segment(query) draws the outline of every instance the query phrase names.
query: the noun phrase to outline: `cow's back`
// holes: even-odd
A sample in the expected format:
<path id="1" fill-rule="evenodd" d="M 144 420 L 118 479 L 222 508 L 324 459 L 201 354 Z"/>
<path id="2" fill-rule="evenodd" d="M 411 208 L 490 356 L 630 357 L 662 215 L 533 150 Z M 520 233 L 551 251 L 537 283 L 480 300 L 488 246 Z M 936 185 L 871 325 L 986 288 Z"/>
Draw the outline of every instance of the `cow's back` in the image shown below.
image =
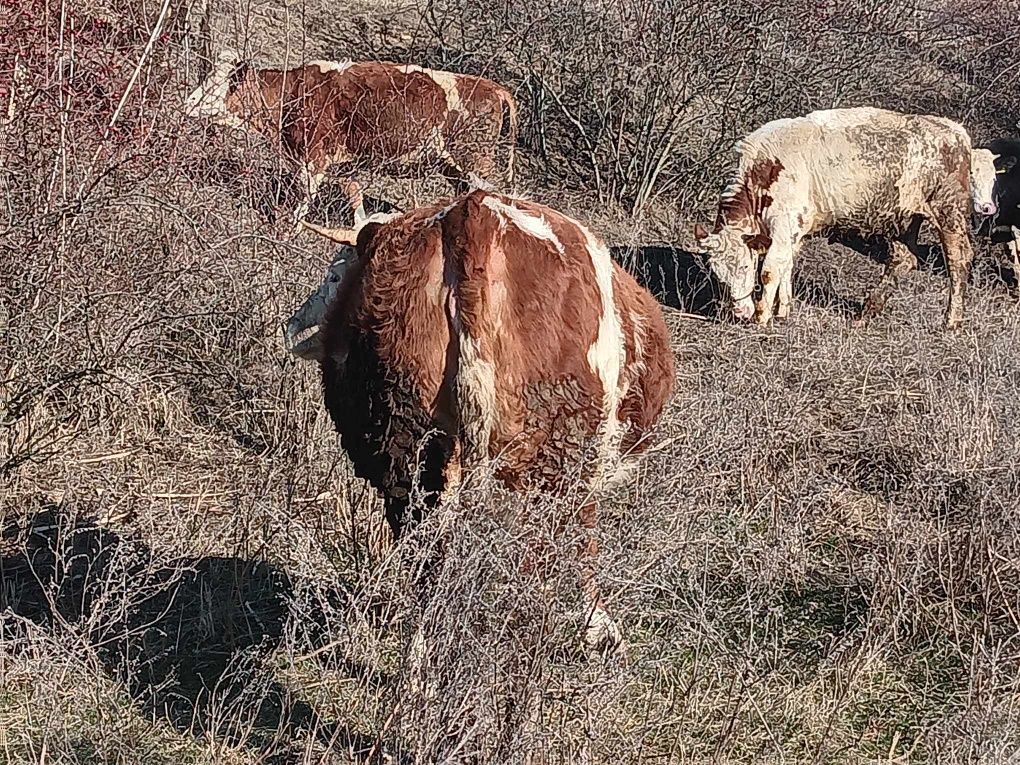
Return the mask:
<path id="1" fill-rule="evenodd" d="M 628 348 L 625 326 L 636 312 L 649 345 L 662 346 L 666 335 L 660 311 L 635 302 L 630 290 L 639 290 L 636 283 L 615 295 L 620 279 L 604 245 L 581 225 L 547 208 L 527 202 L 476 192 L 448 213 L 444 221 L 448 254 L 457 264 L 456 308 L 461 333 L 478 345 L 477 356 L 494 371 L 491 395 L 495 411 L 487 441 L 488 458 L 499 458 L 498 475 L 511 486 L 535 486 L 554 490 L 564 478 L 590 480 L 617 459 L 626 423 L 647 430 L 661 412 L 661 403 L 654 401 L 641 413 L 629 402 L 629 423 L 620 422 L 630 381 L 630 392 L 639 396 L 640 361 L 632 340 Z M 670 391 L 673 372 L 670 361 L 668 373 Z"/>
<path id="2" fill-rule="evenodd" d="M 296 140 L 310 149 L 321 147 L 326 154 L 341 160 L 362 160 L 376 163 L 413 158 L 442 126 L 446 118 L 446 98 L 443 89 L 428 75 L 416 70 L 406 71 L 398 65 L 388 62 L 358 62 L 342 68 L 323 71 L 317 66 L 304 67 L 305 77 L 296 85 L 295 104 L 299 116 L 291 122 L 297 127 Z"/>
<path id="3" fill-rule="evenodd" d="M 868 107 L 853 109 L 822 110 L 802 117 L 769 123 L 747 137 L 738 146 L 742 174 L 747 175 L 766 157 L 777 160 L 783 167 L 769 193 L 773 200 L 769 216 L 775 217 L 802 215 L 813 219 L 811 229 L 832 225 L 852 226 L 876 230 L 903 227 L 911 215 L 923 212 L 931 202 L 959 203 L 968 194 L 970 141 L 964 128 L 944 118 L 904 114 Z"/>

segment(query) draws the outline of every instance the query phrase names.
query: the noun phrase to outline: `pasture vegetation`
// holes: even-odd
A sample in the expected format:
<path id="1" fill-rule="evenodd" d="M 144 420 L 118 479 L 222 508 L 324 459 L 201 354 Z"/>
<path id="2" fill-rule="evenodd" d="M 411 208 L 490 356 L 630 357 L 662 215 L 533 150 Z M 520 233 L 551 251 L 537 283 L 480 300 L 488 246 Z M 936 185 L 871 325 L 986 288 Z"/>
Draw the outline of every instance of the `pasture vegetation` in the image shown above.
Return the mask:
<path id="1" fill-rule="evenodd" d="M 947 283 L 937 248 L 870 326 L 852 330 L 846 316 L 880 276 L 878 264 L 839 246 L 816 240 L 796 267 L 797 300 L 791 320 L 768 330 L 701 318 L 702 277 L 683 251 L 645 270 L 670 305 L 679 389 L 660 426 L 665 445 L 602 507 L 603 584 L 630 646 L 625 661 L 588 659 L 575 651 L 580 623 L 571 537 L 551 533 L 571 502 L 546 503 L 535 513 L 494 485 L 479 487 L 491 514 L 452 521 L 450 508 L 390 549 L 373 493 L 352 476 L 322 404 L 316 369 L 285 354 L 280 324 L 320 278 L 330 250 L 310 233 L 289 240 L 265 212 L 288 195 L 278 156 L 260 140 L 184 122 L 179 104 L 204 73 L 203 57 L 229 44 L 268 64 L 316 58 L 384 58 L 491 76 L 516 91 L 523 120 L 518 191 L 590 222 L 633 268 L 649 266 L 647 245 L 689 246 L 691 225 L 712 215 L 732 140 L 769 119 L 836 105 L 873 105 L 943 114 L 964 122 L 977 142 L 1016 133 L 1020 112 L 1020 48 L 1008 3 L 629 0 L 305 0 L 25 1 L 0 8 L 0 87 L 17 91 L 13 119 L 0 127 L 0 761 L 25 763 L 346 763 L 383 742 L 390 754 L 432 762 L 632 763 L 659 762 L 1009 762 L 1020 750 L 1020 469 L 1020 311 L 1000 251 L 981 241 L 962 331 L 941 329 Z M 444 523 L 451 553 L 425 610 L 410 597 L 407 582 Z M 440 684 L 434 700 L 414 696 L 402 658 L 421 619 L 433 641 L 428 671 Z M 367 178 L 369 196 L 408 207 L 446 193 L 442 180 Z M 520 571 L 525 549 L 544 539 L 562 552 L 548 583 Z M 29 76 L 12 84 L 15 55 Z M 312 218 L 339 214 L 324 203 Z"/>

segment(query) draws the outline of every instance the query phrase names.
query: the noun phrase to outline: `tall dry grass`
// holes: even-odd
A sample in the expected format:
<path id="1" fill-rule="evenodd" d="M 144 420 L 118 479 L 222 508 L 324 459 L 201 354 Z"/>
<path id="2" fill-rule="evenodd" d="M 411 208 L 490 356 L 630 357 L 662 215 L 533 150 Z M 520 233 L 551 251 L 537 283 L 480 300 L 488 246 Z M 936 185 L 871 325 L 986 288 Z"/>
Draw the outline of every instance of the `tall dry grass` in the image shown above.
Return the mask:
<path id="1" fill-rule="evenodd" d="M 279 325 L 320 277 L 329 250 L 312 237 L 288 239 L 268 211 L 288 202 L 285 165 L 266 143 L 185 122 L 178 108 L 205 66 L 198 54 L 229 41 L 263 58 L 382 55 L 493 75 L 515 87 L 527 119 L 522 190 L 591 222 L 640 269 L 656 244 L 680 244 L 694 217 L 709 213 L 729 140 L 766 118 L 842 102 L 928 109 L 965 119 L 979 138 L 1010 129 L 1018 118 L 1016 55 L 991 6 L 726 3 L 706 9 L 687 3 L 474 3 L 320 5 L 224 4 L 154 4 L 32 1 L 4 11 L 0 89 L 9 92 L 15 53 L 31 74 L 3 131 L 0 320 L 0 760 L 37 763 L 347 763 L 373 750 L 420 762 L 1008 762 L 1018 753 L 1017 646 L 1020 583 L 1017 510 L 1018 320 L 1014 297 L 997 277 L 996 252 L 984 247 L 958 335 L 939 330 L 945 280 L 937 255 L 891 300 L 887 314 L 865 329 L 851 331 L 843 313 L 877 280 L 879 267 L 846 250 L 817 241 L 799 264 L 795 316 L 767 331 L 670 314 L 680 383 L 660 429 L 674 440 L 602 506 L 602 586 L 631 646 L 624 660 L 600 661 L 580 655 L 575 533 L 553 534 L 571 501 L 525 500 L 484 484 L 476 518 L 439 513 L 395 548 L 386 544 L 376 502 L 338 450 L 313 370 L 284 353 Z M 428 180 L 368 179 L 370 192 L 406 206 L 442 190 Z M 442 526 L 448 556 L 427 602 L 409 585 Z M 413 684 L 407 657 L 418 626 L 427 634 L 431 699 Z M 560 549 L 546 581 L 522 565 L 530 548 Z M 664 273 L 685 309 L 699 284 Z"/>

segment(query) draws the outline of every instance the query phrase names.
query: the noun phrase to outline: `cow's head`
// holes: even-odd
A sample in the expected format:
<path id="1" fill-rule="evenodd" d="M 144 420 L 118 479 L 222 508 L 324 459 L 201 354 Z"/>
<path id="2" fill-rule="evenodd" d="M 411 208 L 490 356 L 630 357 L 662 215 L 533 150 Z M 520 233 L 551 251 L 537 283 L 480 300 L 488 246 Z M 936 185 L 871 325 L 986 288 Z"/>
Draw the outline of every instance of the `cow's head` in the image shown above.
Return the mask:
<path id="1" fill-rule="evenodd" d="M 694 234 L 701 252 L 706 258 L 710 269 L 716 279 L 728 290 L 734 315 L 740 319 L 750 319 L 754 313 L 754 303 L 752 297 L 756 283 L 757 266 L 757 255 L 749 246 L 746 235 L 734 228 L 726 226 L 711 234 L 699 223 L 695 225 Z"/>
<path id="2" fill-rule="evenodd" d="M 996 147 L 1002 149 L 1001 153 L 995 154 L 995 199 L 1000 216 L 1005 216 L 1011 225 L 1015 225 L 1020 213 L 1020 152 L 1015 143 Z"/>
<path id="3" fill-rule="evenodd" d="M 312 361 L 321 360 L 323 356 L 322 340 L 319 328 L 325 318 L 328 309 L 343 285 L 344 281 L 359 262 L 359 241 L 362 247 L 379 225 L 398 215 L 397 213 L 376 213 L 358 224 L 355 229 L 327 229 L 302 221 L 303 226 L 339 245 L 327 269 L 323 282 L 305 300 L 284 325 L 284 335 L 285 345 L 290 352 L 299 358 Z"/>
<path id="4" fill-rule="evenodd" d="M 205 118 L 220 124 L 237 125 L 239 120 L 229 107 L 230 99 L 244 81 L 249 69 L 247 63 L 243 62 L 235 51 L 225 48 L 216 58 L 211 72 L 204 82 L 200 85 L 185 99 L 184 110 L 186 116 L 192 118 Z"/>
<path id="5" fill-rule="evenodd" d="M 984 148 L 974 148 L 971 153 L 970 181 L 971 185 L 971 194 L 974 212 L 978 215 L 985 217 L 995 216 L 998 211 L 995 186 L 997 170 L 996 165 L 999 156 Z"/>

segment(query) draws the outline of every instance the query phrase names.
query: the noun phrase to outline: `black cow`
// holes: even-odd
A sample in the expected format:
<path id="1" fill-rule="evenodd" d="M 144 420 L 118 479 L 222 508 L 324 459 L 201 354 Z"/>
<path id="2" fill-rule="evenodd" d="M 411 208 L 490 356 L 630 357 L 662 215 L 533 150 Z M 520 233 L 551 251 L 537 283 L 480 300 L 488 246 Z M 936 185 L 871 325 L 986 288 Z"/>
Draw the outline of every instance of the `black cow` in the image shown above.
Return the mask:
<path id="1" fill-rule="evenodd" d="M 994 161 L 997 173 L 995 181 L 994 196 L 999 212 L 990 222 L 990 234 L 993 241 L 999 243 L 1006 242 L 1013 260 L 1014 276 L 1020 283 L 1020 139 L 996 139 L 983 146 L 997 156 Z"/>

